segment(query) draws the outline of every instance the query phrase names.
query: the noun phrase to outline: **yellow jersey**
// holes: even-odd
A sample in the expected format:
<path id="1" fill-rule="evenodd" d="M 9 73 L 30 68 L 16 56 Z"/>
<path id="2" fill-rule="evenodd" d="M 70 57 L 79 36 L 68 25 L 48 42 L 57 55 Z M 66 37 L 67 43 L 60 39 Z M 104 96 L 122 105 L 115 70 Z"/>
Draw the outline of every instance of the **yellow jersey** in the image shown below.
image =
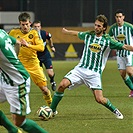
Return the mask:
<path id="1" fill-rule="evenodd" d="M 29 45 L 27 46 L 29 47 L 23 46 L 21 46 L 19 52 L 18 56 L 20 60 L 26 69 L 29 73 L 31 78 L 34 82 L 35 84 L 39 86 L 39 85 L 42 86 L 46 86 L 47 82 L 46 82 L 47 80 L 43 72 L 43 69 L 40 67 L 39 60 L 37 57 L 37 51 L 44 51 L 44 46 L 43 41 L 39 36 L 37 31 L 33 29 L 32 29 L 27 33 L 26 34 L 22 33 L 21 29 L 19 28 L 14 28 L 16 29 L 12 29 L 9 33 L 9 35 L 13 36 L 14 37 L 19 40 L 20 39 L 22 38 L 26 40 Z"/>
<path id="2" fill-rule="evenodd" d="M 24 46 L 21 46 L 20 49 L 19 54 L 18 56 L 21 61 L 23 64 L 28 63 L 28 64 L 30 63 L 31 64 L 39 62 L 38 58 L 37 57 L 37 51 L 44 51 L 44 46 L 43 41 L 39 36 L 37 31 L 31 28 L 29 32 L 25 34 L 22 32 L 20 28 L 16 28 L 12 29 L 9 33 L 9 35 L 10 35 L 14 37 L 19 40 L 20 39 L 22 38 L 26 40 L 29 45 L 28 47 Z"/>

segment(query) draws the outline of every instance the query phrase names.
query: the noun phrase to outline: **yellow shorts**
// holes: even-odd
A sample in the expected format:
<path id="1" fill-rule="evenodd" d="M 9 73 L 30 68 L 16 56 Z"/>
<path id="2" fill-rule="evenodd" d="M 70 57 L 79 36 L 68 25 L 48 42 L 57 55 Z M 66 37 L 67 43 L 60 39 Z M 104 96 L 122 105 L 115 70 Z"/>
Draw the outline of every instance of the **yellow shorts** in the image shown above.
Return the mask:
<path id="1" fill-rule="evenodd" d="M 45 75 L 44 74 L 43 69 L 44 68 L 40 67 L 39 63 L 34 63 L 34 65 L 32 61 L 32 65 L 30 62 L 30 64 L 28 63 L 24 63 L 23 61 L 23 64 L 26 69 L 29 73 L 31 78 L 36 85 L 40 87 L 43 86 L 47 86 L 47 80 Z"/>

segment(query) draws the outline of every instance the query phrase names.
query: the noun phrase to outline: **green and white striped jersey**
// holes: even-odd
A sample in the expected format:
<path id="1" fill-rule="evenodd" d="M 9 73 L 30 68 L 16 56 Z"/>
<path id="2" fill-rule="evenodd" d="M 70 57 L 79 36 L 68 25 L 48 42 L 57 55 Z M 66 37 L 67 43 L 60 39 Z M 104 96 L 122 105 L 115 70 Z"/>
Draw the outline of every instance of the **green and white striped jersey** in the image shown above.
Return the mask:
<path id="1" fill-rule="evenodd" d="M 78 65 L 80 67 L 86 68 L 92 70 L 101 74 L 103 70 L 105 67 L 109 53 L 110 53 L 110 49 L 122 49 L 123 44 L 117 41 L 112 38 L 107 34 L 103 34 L 101 37 L 97 37 L 95 34 L 95 32 L 80 32 L 79 31 L 78 36 L 81 40 L 84 40 L 85 45 L 83 51 L 82 56 Z"/>
<path id="2" fill-rule="evenodd" d="M 0 81 L 1 79 L 3 80 L 8 84 L 12 85 L 13 86 L 15 84 L 20 85 L 26 81 L 29 77 L 29 74 L 28 73 L 22 64 L 19 60 L 14 49 L 14 44 L 16 43 L 16 39 L 8 35 L 5 31 L 0 29 Z"/>
<path id="3" fill-rule="evenodd" d="M 122 43 L 130 45 L 133 45 L 133 25 L 127 22 L 124 22 L 124 23 L 120 28 L 116 23 L 111 26 L 109 30 L 109 35 L 112 36 L 117 40 Z M 128 57 L 126 56 L 130 55 L 130 51 L 124 50 L 117 50 L 117 56 L 122 57 Z"/>

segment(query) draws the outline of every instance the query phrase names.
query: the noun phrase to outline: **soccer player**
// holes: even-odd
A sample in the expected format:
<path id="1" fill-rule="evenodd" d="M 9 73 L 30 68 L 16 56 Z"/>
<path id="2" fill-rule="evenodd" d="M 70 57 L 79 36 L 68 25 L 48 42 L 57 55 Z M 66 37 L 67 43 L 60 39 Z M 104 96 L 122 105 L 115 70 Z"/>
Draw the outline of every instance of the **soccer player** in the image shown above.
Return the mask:
<path id="1" fill-rule="evenodd" d="M 133 45 L 133 25 L 129 23 L 124 21 L 125 17 L 125 15 L 123 11 L 124 10 L 118 9 L 115 13 L 115 15 L 116 23 L 115 23 L 110 27 L 109 32 L 110 36 L 112 36 L 117 40 L 122 43 L 126 43 L 130 45 Z M 129 97 L 133 97 L 133 59 L 132 61 L 133 56 L 133 52 L 128 51 L 123 49 L 124 50 L 117 50 L 117 59 L 118 69 L 122 78 L 127 86 L 128 86 L 131 91 L 130 92 Z"/>
<path id="2" fill-rule="evenodd" d="M 25 131 L 29 133 L 47 133 L 45 130 L 38 125 L 33 120 L 25 118 L 27 117 L 25 116 L 31 112 L 29 104 L 30 81 L 30 76 L 18 58 L 16 53 L 14 49 L 14 46 L 16 43 L 25 45 L 25 41 L 23 40 L 22 39 L 22 43 L 14 38 L 8 35 L 5 31 L 0 29 L 0 102 L 3 102 L 8 101 L 8 102 L 10 105 L 10 113 L 11 111 L 13 121 L 15 125 L 21 128 Z M 11 125 L 8 121 L 6 117 L 0 112 L 1 118 L 0 123 L 1 125 L 6 126 L 7 130 L 11 130 L 8 132 L 13 133 L 19 133 L 19 131 L 15 129 Z"/>
<path id="3" fill-rule="evenodd" d="M 84 44 L 84 49 L 79 64 L 73 69 L 65 75 L 55 92 L 53 98 L 53 100 L 50 107 L 53 111 L 53 115 L 55 115 L 57 106 L 59 102 L 60 102 L 64 95 L 64 92 L 66 88 L 72 89 L 81 85 L 84 84 L 89 88 L 91 89 L 94 95 L 96 101 L 104 106 L 112 112 L 113 112 L 117 119 L 123 119 L 123 116 L 119 110 L 111 103 L 109 99 L 104 97 L 102 91 L 102 87 L 101 78 L 103 70 L 105 67 L 106 62 L 110 51 L 110 47 L 112 49 L 121 49 L 132 50 L 133 52 L 133 48 L 132 46 L 121 43 L 113 39 L 107 34 L 105 32 L 107 28 L 107 18 L 103 15 L 98 15 L 95 20 L 95 22 L 94 26 L 95 30 L 94 31 L 82 32 L 70 30 L 63 28 L 62 31 L 64 34 L 78 36 L 79 39 L 84 40 L 85 46 Z"/>
<path id="4" fill-rule="evenodd" d="M 52 90 L 55 91 L 56 89 L 56 82 L 54 80 L 55 74 L 53 70 L 53 68 L 51 56 L 49 51 L 47 47 L 46 40 L 47 40 L 50 47 L 53 52 L 55 52 L 55 47 L 54 47 L 52 38 L 51 34 L 44 30 L 41 30 L 41 21 L 35 21 L 32 23 L 32 27 L 37 30 L 39 34 L 43 40 L 45 48 L 43 52 L 39 52 L 39 51 L 37 52 L 38 58 L 40 61 L 40 66 L 43 67 L 43 63 L 45 67 L 48 75 L 49 76 Z"/>
<path id="5" fill-rule="evenodd" d="M 9 34 L 14 37 L 18 39 L 24 38 L 22 39 L 24 39 L 28 42 L 26 46 L 21 46 L 19 52 L 18 56 L 20 60 L 29 73 L 33 82 L 40 88 L 43 94 L 48 106 L 50 106 L 50 105 L 52 101 L 51 93 L 47 86 L 47 80 L 43 72 L 43 68 L 39 66 L 39 59 L 37 57 L 37 51 L 44 51 L 44 46 L 42 38 L 41 40 L 40 38 L 37 31 L 35 29 L 31 28 L 30 15 L 28 13 L 24 12 L 25 13 L 21 13 L 18 18 L 19 19 L 20 27 L 21 28 L 15 28 L 10 31 Z"/>

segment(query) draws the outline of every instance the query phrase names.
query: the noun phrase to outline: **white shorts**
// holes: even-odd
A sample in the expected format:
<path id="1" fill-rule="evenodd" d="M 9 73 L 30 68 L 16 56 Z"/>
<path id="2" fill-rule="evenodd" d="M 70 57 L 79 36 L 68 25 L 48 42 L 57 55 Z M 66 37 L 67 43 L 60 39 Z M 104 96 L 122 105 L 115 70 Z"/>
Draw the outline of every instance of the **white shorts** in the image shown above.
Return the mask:
<path id="1" fill-rule="evenodd" d="M 101 80 L 101 75 L 98 73 L 88 69 L 79 67 L 80 66 L 77 66 L 63 77 L 66 78 L 69 80 L 70 80 L 70 81 L 72 85 L 68 87 L 70 88 L 68 89 L 72 89 L 81 85 L 84 84 L 89 88 L 93 90 L 93 89 L 97 89 L 101 90 L 102 89 Z"/>
<path id="2" fill-rule="evenodd" d="M 133 55 L 132 54 L 127 57 L 118 57 L 117 55 L 117 61 L 118 69 L 126 70 L 125 69 L 127 68 L 125 67 L 132 66 L 133 66 Z"/>
<path id="3" fill-rule="evenodd" d="M 30 84 L 30 78 L 26 81 L 26 83 L 21 84 L 23 85 L 17 85 L 11 86 L 11 85 L 6 83 L 6 82 L 3 81 L 5 80 L 0 79 L 0 102 L 8 101 L 8 102 L 10 105 L 10 112 L 16 114 L 23 115 L 23 116 L 30 113 L 31 112 L 29 104 L 29 100 Z"/>

